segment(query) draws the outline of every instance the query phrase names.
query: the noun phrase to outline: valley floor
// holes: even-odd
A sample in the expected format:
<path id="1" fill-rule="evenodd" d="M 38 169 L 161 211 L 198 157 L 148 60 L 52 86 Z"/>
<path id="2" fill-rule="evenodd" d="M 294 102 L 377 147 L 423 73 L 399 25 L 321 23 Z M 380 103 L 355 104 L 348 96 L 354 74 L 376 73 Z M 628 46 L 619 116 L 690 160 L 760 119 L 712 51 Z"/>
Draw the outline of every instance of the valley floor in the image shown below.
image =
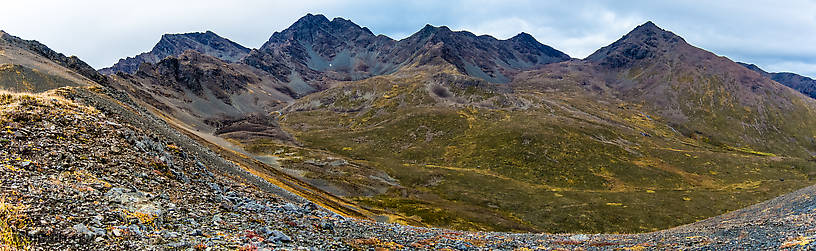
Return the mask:
<path id="1" fill-rule="evenodd" d="M 492 250 L 576 248 L 595 249 L 776 249 L 781 248 L 816 249 L 816 187 L 812 186 L 751 207 L 688 225 L 651 233 L 631 235 L 539 234 L 517 234 L 494 232 L 468 232 L 414 227 L 347 218 L 331 212 L 261 180 L 204 148 L 133 107 L 113 109 L 114 100 L 83 89 L 62 89 L 50 94 L 0 94 L 0 241 L 0 248 L 31 248 L 37 250 L 80 249 L 84 250 L 171 249 L 294 249 L 335 250 L 382 248 L 389 249 L 423 249 Z"/>

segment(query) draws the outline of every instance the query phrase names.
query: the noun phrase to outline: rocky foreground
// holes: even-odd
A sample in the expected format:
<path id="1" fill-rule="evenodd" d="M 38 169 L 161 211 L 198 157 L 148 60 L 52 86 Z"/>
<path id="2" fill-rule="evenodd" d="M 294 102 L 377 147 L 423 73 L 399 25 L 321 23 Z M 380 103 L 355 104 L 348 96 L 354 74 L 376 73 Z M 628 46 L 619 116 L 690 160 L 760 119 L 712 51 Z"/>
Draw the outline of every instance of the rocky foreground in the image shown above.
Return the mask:
<path id="1" fill-rule="evenodd" d="M 617 248 L 640 249 L 812 249 L 816 248 L 816 188 L 811 187 L 738 211 L 689 225 L 652 233 L 632 235 L 572 235 L 466 232 L 421 228 L 346 218 L 262 182 L 180 135 L 142 111 L 105 95 L 79 88 L 58 90 L 48 94 L 0 94 L 0 192 L 0 248 L 46 250 L 213 249 L 247 250 L 288 249 L 340 250 L 351 249 L 441 249 L 470 250 L 493 249 L 613 249 Z"/>

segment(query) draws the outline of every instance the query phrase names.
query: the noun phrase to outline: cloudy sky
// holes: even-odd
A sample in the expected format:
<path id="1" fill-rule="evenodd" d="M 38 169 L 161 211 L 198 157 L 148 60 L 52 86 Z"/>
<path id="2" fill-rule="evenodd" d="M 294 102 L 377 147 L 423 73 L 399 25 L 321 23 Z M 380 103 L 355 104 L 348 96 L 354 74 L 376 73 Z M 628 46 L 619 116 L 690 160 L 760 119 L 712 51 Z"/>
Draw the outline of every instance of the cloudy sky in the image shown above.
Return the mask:
<path id="1" fill-rule="evenodd" d="M 321 13 L 330 18 L 345 17 L 378 33 L 398 39 L 408 36 L 426 24 L 445 25 L 455 30 L 468 30 L 477 34 L 488 34 L 504 40 L 522 31 L 532 34 L 539 40 L 576 58 L 583 58 L 597 49 L 614 41 L 641 23 L 651 20 L 664 29 L 673 31 L 694 45 L 735 60 L 754 63 L 769 71 L 788 71 L 816 77 L 816 0 L 764 1 L 732 0 L 704 1 L 531 1 L 513 0 L 491 1 L 337 1 L 192 0 L 188 1 L 160 0 L 121 1 L 101 0 L 33 0 L 17 1 L 3 0 L 0 12 L 0 29 L 17 36 L 42 42 L 57 51 L 78 56 L 96 68 L 112 65 L 120 58 L 150 50 L 162 34 L 210 30 L 248 47 L 257 48 L 274 32 L 284 29 L 306 13 Z"/>

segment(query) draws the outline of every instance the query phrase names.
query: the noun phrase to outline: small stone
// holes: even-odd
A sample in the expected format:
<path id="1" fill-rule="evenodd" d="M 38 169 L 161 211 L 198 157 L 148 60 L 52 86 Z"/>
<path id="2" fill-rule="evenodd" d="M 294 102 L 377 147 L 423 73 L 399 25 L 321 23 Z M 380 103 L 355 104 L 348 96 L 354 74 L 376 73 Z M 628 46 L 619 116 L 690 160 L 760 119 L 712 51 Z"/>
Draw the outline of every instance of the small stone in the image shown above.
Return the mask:
<path id="1" fill-rule="evenodd" d="M 291 242 L 292 240 L 289 236 L 278 230 L 273 230 L 272 233 L 271 239 L 276 242 Z"/>
<path id="2" fill-rule="evenodd" d="M 172 239 L 180 237 L 178 236 L 180 235 L 176 232 L 167 232 L 162 235 L 165 239 Z"/>
<path id="3" fill-rule="evenodd" d="M 175 249 L 178 249 L 188 247 L 190 246 L 190 244 L 185 242 L 176 242 L 168 244 L 168 247 Z"/>
<path id="4" fill-rule="evenodd" d="M 300 209 L 297 206 L 291 203 L 287 203 L 283 205 L 283 208 L 288 211 L 297 211 Z"/>
<path id="5" fill-rule="evenodd" d="M 200 229 L 196 229 L 194 230 L 189 234 L 192 236 L 203 236 L 203 234 L 201 230 Z"/>
<path id="6" fill-rule="evenodd" d="M 575 241 L 582 242 L 587 240 L 590 238 L 587 235 L 583 234 L 579 234 L 568 237 L 570 240 Z"/>
<path id="7" fill-rule="evenodd" d="M 91 230 L 87 228 L 87 226 L 81 223 L 78 223 L 72 227 L 76 232 L 83 235 L 87 237 L 91 237 L 95 234 Z"/>
<path id="8" fill-rule="evenodd" d="M 101 215 L 97 215 L 92 218 L 92 222 L 96 225 L 101 225 L 101 223 L 104 219 L 105 218 Z"/>
<path id="9" fill-rule="evenodd" d="M 344 166 L 348 164 L 348 162 L 347 161 L 343 159 L 338 159 L 340 160 L 336 160 L 329 162 L 329 165 L 333 167 Z"/>

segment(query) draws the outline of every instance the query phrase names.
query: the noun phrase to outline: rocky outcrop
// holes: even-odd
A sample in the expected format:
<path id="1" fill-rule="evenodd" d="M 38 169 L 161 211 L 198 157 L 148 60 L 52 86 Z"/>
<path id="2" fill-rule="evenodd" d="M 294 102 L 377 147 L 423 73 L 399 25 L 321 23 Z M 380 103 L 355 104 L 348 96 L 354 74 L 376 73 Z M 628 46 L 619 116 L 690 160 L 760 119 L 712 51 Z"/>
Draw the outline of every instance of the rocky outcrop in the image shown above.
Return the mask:
<path id="1" fill-rule="evenodd" d="M 245 74 L 230 66 L 212 57 L 191 50 L 174 57 L 169 57 L 162 60 L 154 65 L 150 64 L 143 64 L 135 74 L 138 76 L 152 79 L 152 82 L 180 92 L 188 90 L 202 98 L 205 94 L 204 90 L 207 89 L 219 99 L 228 104 L 230 103 L 230 95 L 246 90 L 247 85 L 259 83 L 261 80 L 259 77 Z"/>
<path id="2" fill-rule="evenodd" d="M 630 66 L 636 61 L 651 57 L 655 57 L 662 53 L 677 45 L 686 45 L 685 40 L 671 32 L 662 29 L 656 26 L 653 22 L 650 21 L 637 27 L 632 31 L 620 39 L 606 47 L 600 49 L 586 58 L 585 60 L 612 68 L 620 68 Z"/>

